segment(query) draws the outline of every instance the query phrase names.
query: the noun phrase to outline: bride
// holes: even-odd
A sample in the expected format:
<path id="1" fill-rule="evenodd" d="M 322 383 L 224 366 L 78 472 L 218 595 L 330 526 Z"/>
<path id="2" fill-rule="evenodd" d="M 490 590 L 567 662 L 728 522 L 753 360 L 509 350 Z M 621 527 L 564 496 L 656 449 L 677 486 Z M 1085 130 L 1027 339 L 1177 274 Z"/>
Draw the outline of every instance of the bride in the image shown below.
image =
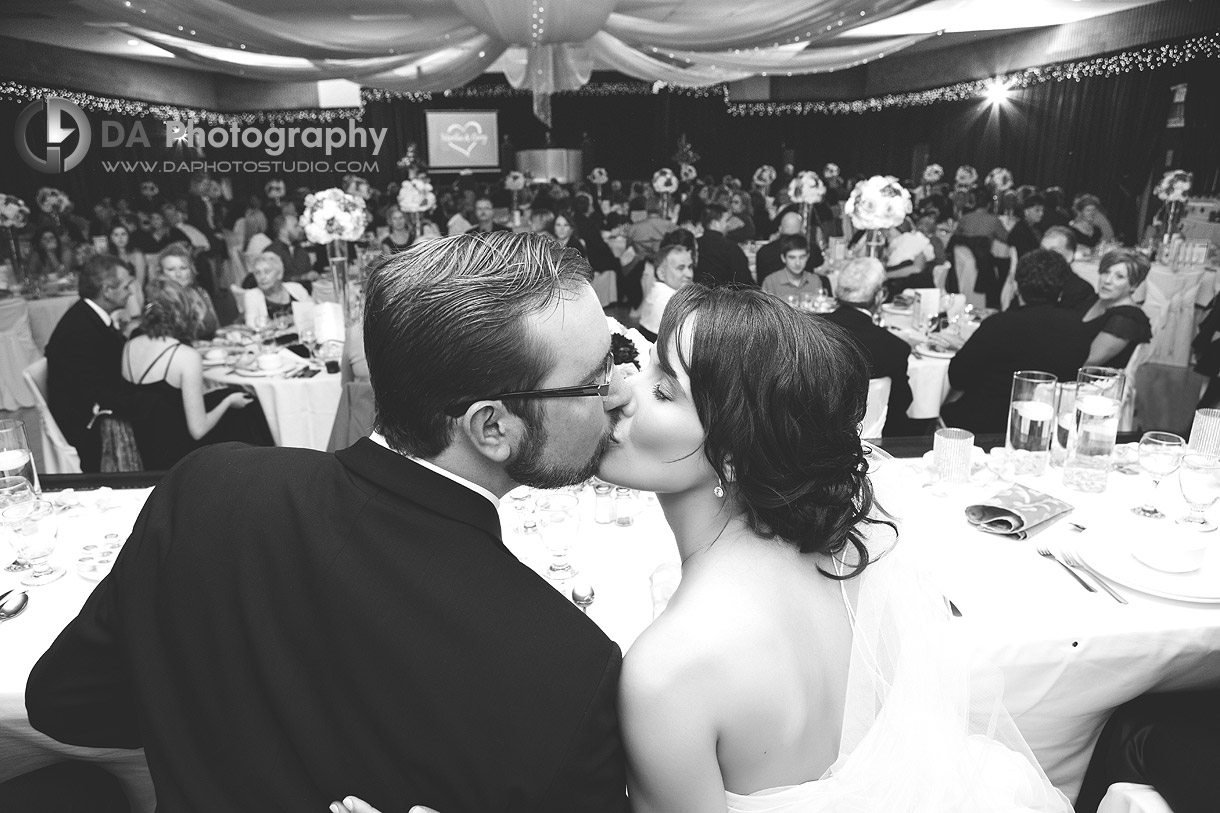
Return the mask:
<path id="1" fill-rule="evenodd" d="M 999 688 L 989 681 L 970 686 L 970 671 L 949 645 L 945 599 L 921 579 L 893 524 L 875 504 L 857 426 L 865 413 L 867 367 L 855 342 L 832 325 L 757 291 L 687 286 L 667 306 L 650 364 L 631 381 L 635 409 L 622 417 L 599 473 L 610 482 L 656 492 L 682 558 L 682 580 L 667 607 L 625 655 L 620 686 L 620 719 L 627 752 L 630 802 L 635 813 L 790 811 L 794 813 L 949 813 L 953 811 L 1071 811 L 1067 799 L 1050 785 L 999 701 Z M 372 810 L 349 797 L 347 810 Z"/>

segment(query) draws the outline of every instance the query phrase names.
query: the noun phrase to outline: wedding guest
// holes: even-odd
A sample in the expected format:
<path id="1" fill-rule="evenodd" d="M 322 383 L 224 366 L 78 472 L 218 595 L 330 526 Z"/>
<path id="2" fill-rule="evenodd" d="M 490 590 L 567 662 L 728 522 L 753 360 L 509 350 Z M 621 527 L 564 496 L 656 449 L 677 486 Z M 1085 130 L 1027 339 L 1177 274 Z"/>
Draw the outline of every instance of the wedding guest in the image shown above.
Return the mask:
<path id="1" fill-rule="evenodd" d="M 1025 198 L 1021 204 L 1022 216 L 1013 227 L 1009 234 L 1009 245 L 1017 250 L 1018 258 L 1039 247 L 1043 230 L 1041 224 L 1045 209 L 1045 201 L 1040 195 L 1034 194 Z"/>
<path id="2" fill-rule="evenodd" d="M 387 219 L 389 231 L 379 244 L 383 253 L 392 254 L 407 250 L 414 242 L 416 235 L 408 226 L 407 218 L 404 212 L 397 206 L 393 206 L 388 210 Z"/>
<path id="3" fill-rule="evenodd" d="M 1044 229 L 1054 226 L 1062 226 L 1067 227 L 1071 221 L 1073 216 L 1069 211 L 1066 192 L 1061 186 L 1050 186 L 1041 192 L 1045 202 L 1045 210 L 1043 220 Z"/>
<path id="4" fill-rule="evenodd" d="M 839 305 L 837 309 L 823 317 L 848 331 L 860 342 L 868 362 L 870 379 L 889 377 L 891 381 L 887 415 L 882 435 L 886 437 L 907 435 L 911 427 L 907 412 L 913 400 L 908 374 L 910 347 L 905 341 L 875 323 L 874 316 L 885 298 L 886 270 L 876 258 L 856 258 L 847 263 L 838 273 L 836 295 Z"/>
<path id="5" fill-rule="evenodd" d="M 220 324 L 215 304 L 211 296 L 197 284 L 197 276 L 192 253 L 183 246 L 175 244 L 169 247 L 161 253 L 157 260 L 159 276 L 170 280 L 185 288 L 185 294 L 195 302 L 197 310 L 202 313 L 199 339 L 209 340 L 214 337 Z"/>
<path id="6" fill-rule="evenodd" d="M 508 227 L 495 221 L 495 205 L 489 196 L 484 195 L 476 198 L 474 206 L 475 225 L 466 234 L 482 233 L 487 234 L 500 231 L 511 231 Z"/>
<path id="7" fill-rule="evenodd" d="M 142 212 L 141 227 L 133 236 L 133 243 L 137 249 L 147 256 L 157 255 L 175 241 L 190 246 L 190 239 L 178 229 L 171 228 L 160 209 L 146 212 Z"/>
<path id="8" fill-rule="evenodd" d="M 255 402 L 251 393 L 233 387 L 205 391 L 201 354 L 190 345 L 202 338 L 205 314 L 199 307 L 199 302 L 187 289 L 168 277 L 155 283 L 142 323 L 143 333 L 130 340 L 123 351 L 122 376 L 135 387 L 131 420 L 141 458 L 147 470 L 168 470 L 193 449 L 227 441 L 238 441 L 264 446 L 275 445 L 261 408 L 245 409 Z"/>
<path id="9" fill-rule="evenodd" d="M 254 259 L 252 271 L 257 287 L 246 290 L 243 309 L 246 325 L 262 329 L 282 315 L 292 317 L 292 302 L 297 301 L 310 302 L 310 294 L 299 283 L 283 280 L 283 265 L 279 256 L 271 252 L 265 252 Z"/>
<path id="10" fill-rule="evenodd" d="M 736 282 L 754 287 L 758 287 L 750 273 L 748 260 L 741 248 L 725 236 L 729 215 L 728 210 L 713 202 L 705 207 L 702 217 L 703 234 L 697 239 L 699 262 L 697 269 L 698 279 L 705 284 L 712 286 Z"/>
<path id="11" fill-rule="evenodd" d="M 657 257 L 656 278 L 646 294 L 641 307 L 638 328 L 642 335 L 650 341 L 655 342 L 665 308 L 669 301 L 679 290 L 689 284 L 694 278 L 694 264 L 690 248 L 676 244 L 669 244 L 659 249 Z"/>
<path id="12" fill-rule="evenodd" d="M 78 283 L 80 300 L 67 310 L 57 324 L 46 346 L 48 405 L 61 431 L 80 456 L 82 471 L 89 473 L 101 472 L 101 444 L 99 428 L 94 421 L 95 407 L 110 410 L 119 417 L 124 417 L 130 405 L 131 390 L 120 374 L 120 358 L 125 339 L 110 315 L 125 305 L 134 280 L 129 268 L 116 257 L 105 254 L 90 257 L 82 267 Z"/>
<path id="13" fill-rule="evenodd" d="M 1150 271 L 1150 261 L 1141 254 L 1131 249 L 1119 249 L 1105 254 L 1100 261 L 1098 290 L 1081 318 L 1091 339 L 1091 346 L 1085 364 L 1124 368 L 1138 345 L 1151 341 L 1151 323 L 1144 311 L 1133 301 L 1132 293 L 1144 282 Z"/>
<path id="14" fill-rule="evenodd" d="M 886 264 L 887 289 L 891 294 L 914 288 L 931 288 L 938 287 L 934 281 L 932 268 L 935 257 L 935 250 L 930 238 L 922 231 L 917 228 L 909 231 L 889 230 L 887 235 Z"/>
<path id="15" fill-rule="evenodd" d="M 697 269 L 698 261 L 697 238 L 696 234 L 685 227 L 679 227 L 665 235 L 662 239 L 658 253 L 662 251 L 668 246 L 680 246 L 685 248 L 690 252 L 692 263 L 692 268 Z M 657 279 L 656 269 L 652 261 L 646 261 L 641 281 L 646 298 Z"/>
<path id="16" fill-rule="evenodd" d="M 803 295 L 813 296 L 819 294 L 832 295 L 831 286 L 827 277 L 808 269 L 810 253 L 808 239 L 802 234 L 791 234 L 780 238 L 780 254 L 785 267 L 780 271 L 774 272 L 762 280 L 761 287 L 763 291 L 791 304 L 790 296 L 798 299 Z"/>
<path id="17" fill-rule="evenodd" d="M 957 226 L 956 235 L 963 238 L 984 237 L 997 242 L 1008 244 L 1008 231 L 998 217 L 982 206 L 974 192 L 959 193 L 958 202 L 962 210 Z"/>
<path id="18" fill-rule="evenodd" d="M 1060 306 L 1082 313 L 1091 303 L 1095 295 L 1095 291 L 1092 285 L 1074 272 L 1067 278 L 1059 302 Z M 1077 246 L 1074 231 L 1066 226 L 1050 226 L 1045 232 L 1040 242 L 1040 248 L 1051 250 L 1063 257 L 1071 265 L 1075 260 Z"/>
<path id="19" fill-rule="evenodd" d="M 1074 217 L 1069 226 L 1075 234 L 1078 244 L 1092 249 L 1101 242 L 1114 240 L 1114 232 L 1101 206 L 1100 200 L 1094 195 L 1086 193 L 1077 196 L 1073 202 Z"/>
<path id="20" fill-rule="evenodd" d="M 147 281 L 147 260 L 143 254 L 131 244 L 131 234 L 129 228 L 122 223 L 115 221 L 107 233 L 107 239 L 108 253 L 119 258 L 132 269 L 135 282 L 135 288 L 139 291 L 141 305 Z"/>
<path id="21" fill-rule="evenodd" d="M 536 234 L 544 234 L 554 239 L 554 227 L 555 215 L 553 211 L 549 209 L 537 208 L 530 211 L 529 224 L 530 232 Z"/>
<path id="22" fill-rule="evenodd" d="M 555 215 L 553 230 L 557 244 L 563 247 L 571 248 L 583 257 L 588 257 L 588 248 L 578 232 L 571 216 L 563 211 Z"/>
<path id="23" fill-rule="evenodd" d="M 32 279 L 43 279 L 51 277 L 63 277 L 72 272 L 74 265 L 72 247 L 62 240 L 57 230 L 49 226 L 43 226 L 36 231 L 32 243 L 33 249 L 26 260 L 26 275 Z"/>
<path id="24" fill-rule="evenodd" d="M 264 251 L 269 251 L 280 257 L 284 270 L 285 279 L 299 283 L 308 291 L 312 283 L 319 278 L 319 274 L 313 268 L 313 261 L 302 243 L 304 236 L 299 217 L 294 214 L 281 214 L 272 219 L 269 229 L 274 238 Z"/>
<path id="25" fill-rule="evenodd" d="M 798 211 L 788 211 L 779 218 L 779 232 L 775 239 L 759 248 L 755 256 L 755 268 L 757 279 L 761 283 L 771 274 L 784 268 L 784 261 L 781 255 L 781 242 L 785 236 L 804 234 L 804 221 Z M 824 255 L 816 243 L 809 246 L 809 267 L 816 270 L 824 264 Z"/>
<path id="26" fill-rule="evenodd" d="M 655 258 L 663 237 L 678 227 L 663 214 L 663 202 L 658 196 L 651 196 L 642 202 L 647 216 L 626 226 L 623 232 L 633 256 L 630 260 L 623 260 L 623 271 L 618 287 L 620 300 L 625 302 L 634 309 L 638 308 L 643 299 L 642 276 L 645 263 Z"/>
<path id="27" fill-rule="evenodd" d="M 757 231 L 753 216 L 753 207 L 747 194 L 739 190 L 734 190 L 729 197 L 729 207 L 730 217 L 725 235 L 730 240 L 739 244 L 755 239 Z"/>
<path id="28" fill-rule="evenodd" d="M 594 272 L 611 271 L 621 274 L 622 266 L 603 236 L 602 229 L 605 222 L 591 195 L 579 192 L 574 198 L 573 225 L 588 249 L 587 258 Z"/>
<path id="29" fill-rule="evenodd" d="M 594 472 L 632 398 L 614 372 L 609 331 L 584 260 L 538 235 L 499 234 L 431 240 L 374 268 L 367 283 L 364 336 L 377 407 L 376 433 L 335 454 L 293 448 L 206 447 L 185 458 L 153 491 L 116 566 L 31 671 L 25 705 L 33 728 L 77 746 L 144 748 L 162 809 L 264 813 L 268 810 L 321 810 L 354 789 L 388 811 L 415 799 L 443 810 L 628 811 L 616 699 L 621 657 L 617 646 L 568 599 L 504 548 L 496 501 L 519 483 L 547 489 L 583 482 Z"/>
<path id="30" fill-rule="evenodd" d="M 947 426 L 964 428 L 977 433 L 1002 433 L 1006 428 L 1013 373 L 1019 370 L 1037 370 L 1052 373 L 1062 381 L 1073 380 L 1088 356 L 1091 337 L 1076 312 L 1057 306 L 1065 283 L 1072 271 L 1063 257 L 1051 251 L 1038 248 L 1019 260 L 1015 273 L 1019 306 L 985 319 L 957 353 L 949 365 L 949 381 L 954 391 L 940 411 Z"/>

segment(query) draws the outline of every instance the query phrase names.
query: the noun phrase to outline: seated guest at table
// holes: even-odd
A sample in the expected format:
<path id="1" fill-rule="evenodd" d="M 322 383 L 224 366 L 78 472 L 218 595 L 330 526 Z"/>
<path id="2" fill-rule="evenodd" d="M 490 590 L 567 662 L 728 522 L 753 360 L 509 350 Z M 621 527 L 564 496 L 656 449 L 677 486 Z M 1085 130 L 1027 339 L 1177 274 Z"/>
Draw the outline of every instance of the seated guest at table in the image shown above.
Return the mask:
<path id="1" fill-rule="evenodd" d="M 958 351 L 949 366 L 949 384 L 962 396 L 942 406 L 941 415 L 947 426 L 964 428 L 977 433 L 1003 433 L 1006 428 L 1013 373 L 1020 370 L 1036 370 L 1052 373 L 1062 381 L 1074 380 L 1088 354 L 1091 337 L 1076 312 L 1057 306 L 1065 281 L 1073 273 L 1063 257 L 1051 251 L 1040 249 L 1029 253 L 1019 261 L 1015 273 L 1020 306 L 987 318 Z"/>
<path id="2" fill-rule="evenodd" d="M 684 227 L 680 227 L 665 235 L 662 239 L 658 251 L 664 250 L 668 246 L 680 246 L 685 248 L 689 251 L 691 256 L 692 268 L 697 269 L 698 263 L 697 237 L 695 233 Z M 646 297 L 657 279 L 656 269 L 652 260 L 647 260 L 644 265 L 641 282 Z M 656 324 L 659 328 L 659 313 Z"/>
<path id="3" fill-rule="evenodd" d="M 753 208 L 748 195 L 742 191 L 736 189 L 729 198 L 729 209 L 730 215 L 725 236 L 730 240 L 738 244 L 755 239 L 757 232 L 753 216 Z"/>
<path id="4" fill-rule="evenodd" d="M 531 210 L 529 218 L 529 229 L 531 233 L 538 234 L 543 234 L 552 238 L 555 236 L 554 229 L 555 214 L 552 210 L 539 208 Z"/>
<path id="5" fill-rule="evenodd" d="M 1094 195 L 1086 193 L 1077 196 L 1073 203 L 1074 217 L 1069 226 L 1075 234 L 1079 245 L 1094 249 L 1099 242 L 1114 240 L 1113 229 L 1105 215 L 1099 199 Z"/>
<path id="6" fill-rule="evenodd" d="M 1099 284 L 1098 291 L 1083 314 L 1082 320 L 1092 340 L 1086 364 L 1124 368 L 1138 345 L 1152 340 L 1151 325 L 1148 317 L 1132 298 L 1132 294 L 1149 275 L 1150 261 L 1138 252 L 1128 249 L 1120 249 L 1104 254 L 1099 265 Z"/>
<path id="7" fill-rule="evenodd" d="M 633 308 L 638 308 L 643 298 L 642 276 L 646 262 L 655 258 L 663 237 L 678 227 L 662 214 L 663 203 L 657 195 L 639 199 L 646 216 L 626 225 L 623 232 L 630 252 L 629 259 L 622 259 L 622 275 L 619 281 L 618 290 L 620 300 Z"/>
<path id="8" fill-rule="evenodd" d="M 94 421 L 95 407 L 111 410 L 117 417 L 125 417 L 131 401 L 131 389 L 120 374 L 120 358 L 125 338 L 112 320 L 111 313 L 123 307 L 128 298 L 133 279 L 130 269 L 117 258 L 107 254 L 90 257 L 82 268 L 78 283 L 80 300 L 67 310 L 57 324 L 48 342 L 45 353 L 48 364 L 48 405 L 65 438 L 78 452 L 84 473 L 98 473 L 101 467 L 101 444 L 99 427 Z"/>
<path id="9" fill-rule="evenodd" d="M 804 234 L 804 221 L 797 211 L 788 211 L 779 218 L 779 232 L 776 238 L 759 248 L 755 257 L 755 273 L 760 284 L 771 274 L 784 268 L 784 262 L 781 256 L 781 241 L 786 235 Z M 810 269 L 819 269 L 825 262 L 820 246 L 814 244 L 809 247 L 809 255 L 808 265 Z"/>
<path id="10" fill-rule="evenodd" d="M 265 250 L 274 253 L 279 256 L 284 267 L 285 280 L 300 283 L 308 292 L 312 282 L 319 278 L 319 274 L 313 268 L 313 263 L 308 252 L 302 244 L 304 236 L 299 217 L 294 214 L 281 214 L 272 219 L 269 229 L 274 238 Z"/>
<path id="11" fill-rule="evenodd" d="M 788 297 L 797 297 L 798 301 L 802 295 L 814 296 L 820 294 L 830 296 L 832 292 L 828 277 L 808 269 L 810 253 L 808 239 L 802 234 L 791 234 L 781 238 L 780 249 L 784 267 L 781 271 L 774 272 L 762 280 L 761 290 L 791 304 Z"/>
<path id="12" fill-rule="evenodd" d="M 691 282 L 694 276 L 694 264 L 691 251 L 687 247 L 677 244 L 670 244 L 663 247 L 658 251 L 656 277 L 647 293 L 641 306 L 638 329 L 649 341 L 655 342 L 665 308 L 671 298 L 682 288 Z"/>
<path id="13" fill-rule="evenodd" d="M 571 248 L 583 257 L 588 257 L 588 248 L 578 233 L 570 215 L 564 212 L 556 213 L 552 228 L 558 245 L 567 248 Z"/>
<path id="14" fill-rule="evenodd" d="M 292 301 L 310 301 L 310 294 L 298 283 L 283 280 L 283 266 L 279 256 L 271 252 L 265 252 L 254 259 L 252 269 L 257 287 L 244 291 L 244 311 L 246 326 L 258 328 L 264 327 L 283 314 L 292 315 Z"/>
<path id="15" fill-rule="evenodd" d="M 594 272 L 612 271 L 621 274 L 622 266 L 603 236 L 602 231 L 605 222 L 591 195 L 579 192 L 574 198 L 573 224 L 588 250 L 587 258 Z M 500 230 L 508 230 L 505 226 Z"/>
<path id="16" fill-rule="evenodd" d="M 189 238 L 179 230 L 170 226 L 161 211 L 155 210 L 144 213 L 141 223 L 141 229 L 132 236 L 135 247 L 147 256 L 158 254 L 173 243 L 179 242 L 189 246 L 190 242 Z"/>
<path id="17" fill-rule="evenodd" d="M 956 234 L 961 238 L 984 237 L 1000 243 L 1008 243 L 1008 231 L 998 217 L 982 206 L 975 192 L 958 193 L 957 200 L 962 212 L 958 222 Z"/>
<path id="18" fill-rule="evenodd" d="M 139 294 L 140 308 L 143 304 L 145 291 L 148 282 L 147 265 L 147 260 L 144 254 L 134 247 L 131 242 L 131 234 L 129 228 L 121 222 L 115 222 L 107 233 L 108 253 L 117 257 L 124 262 L 132 269 L 135 282 L 135 288 Z"/>
<path id="19" fill-rule="evenodd" d="M 125 380 L 135 385 L 135 398 L 130 418 L 145 469 L 166 471 L 196 447 L 229 441 L 237 441 L 265 446 L 274 445 L 263 411 L 257 406 L 247 409 L 255 400 L 247 391 L 228 387 L 205 393 L 201 356 L 190 344 L 199 340 L 205 314 L 199 308 L 199 300 L 175 282 L 167 278 L 156 283 L 143 320 L 143 334 L 130 340 L 123 352 L 122 373 Z"/>
<path id="20" fill-rule="evenodd" d="M 487 234 L 500 231 L 512 231 L 508 227 L 495 221 L 495 209 L 494 204 L 490 197 L 484 195 L 476 198 L 474 208 L 475 225 L 466 234 L 473 234 L 481 232 Z"/>
<path id="21" fill-rule="evenodd" d="M 117 565 L 30 673 L 25 700 L 31 726 L 63 742 L 104 747 L 144 748 L 161 809 L 227 812 L 317 811 L 356 789 L 390 810 L 415 798 L 449 811 L 521 806 L 538 812 L 627 813 L 625 765 L 615 703 L 621 657 L 616 645 L 567 598 L 504 549 L 496 500 L 520 483 L 546 489 L 584 482 L 593 474 L 632 395 L 613 371 L 609 330 L 584 260 L 537 235 L 496 234 L 431 240 L 374 268 L 366 285 L 365 343 L 377 405 L 377 434 L 334 454 L 290 448 L 208 447 L 189 456 L 152 492 Z M 576 387 L 585 397 L 550 398 L 551 390 Z"/>
<path id="22" fill-rule="evenodd" d="M 1075 806 L 1076 813 L 1096 813 L 1110 786 L 1116 783 L 1129 783 L 1152 786 L 1174 813 L 1214 813 L 1220 798 L 1220 730 L 1216 727 L 1220 716 L 1220 691 L 1213 689 L 1146 694 L 1124 704 L 1115 710 L 1103 728 L 1092 755 Z"/>
<path id="23" fill-rule="evenodd" d="M 393 206 L 388 210 L 387 219 L 389 231 L 379 244 L 382 252 L 388 254 L 392 254 L 407 250 L 414 242 L 416 235 L 408 226 L 406 214 L 397 206 Z"/>
<path id="24" fill-rule="evenodd" d="M 52 277 L 63 277 L 71 273 L 75 267 L 72 246 L 62 240 L 57 230 L 48 225 L 37 229 L 32 242 L 32 250 L 26 260 L 25 272 L 29 279 L 44 279 Z"/>
<path id="25" fill-rule="evenodd" d="M 1018 251 L 1019 257 L 1039 247 L 1042 234 L 1041 222 L 1045 212 L 1045 201 L 1040 195 L 1034 194 L 1026 198 L 1021 205 L 1022 211 L 1022 216 L 1013 227 L 1009 234 L 1008 244 Z"/>
<path id="26" fill-rule="evenodd" d="M 157 262 L 159 270 L 159 278 L 169 279 L 185 289 L 187 295 L 196 301 L 196 307 L 203 315 L 199 338 L 209 340 L 214 337 L 220 324 L 215 305 L 210 295 L 198 285 L 196 271 L 191 252 L 181 245 L 172 245 L 159 255 Z"/>
<path id="27" fill-rule="evenodd" d="M 929 237 L 922 231 L 917 228 L 910 231 L 889 230 L 887 237 L 885 272 L 887 280 L 887 291 L 891 294 L 914 288 L 936 288 L 933 273 L 933 261 L 935 257 L 935 250 Z"/>
<path id="28" fill-rule="evenodd" d="M 712 286 L 735 282 L 758 287 L 750 273 L 748 259 L 740 247 L 725 237 L 725 232 L 730 215 L 726 208 L 712 202 L 705 207 L 702 217 L 703 234 L 697 240 L 699 259 L 697 278 L 704 284 Z"/>
<path id="29" fill-rule="evenodd" d="M 1064 189 L 1058 185 L 1045 188 L 1042 193 L 1045 203 L 1044 217 L 1042 222 L 1044 229 L 1054 226 L 1061 226 L 1068 227 L 1074 215 L 1069 210 L 1067 195 Z"/>
<path id="30" fill-rule="evenodd" d="M 1092 285 L 1073 271 L 1065 284 L 1059 303 L 1061 307 L 1082 312 L 1091 304 L 1096 294 Z M 1074 262 L 1077 246 L 1075 232 L 1066 226 L 1052 226 L 1047 228 L 1040 242 L 1040 247 L 1057 252 L 1070 264 Z"/>
<path id="31" fill-rule="evenodd" d="M 886 296 L 884 267 L 876 258 L 855 258 L 848 263 L 838 272 L 836 297 L 840 307 L 823 316 L 851 333 L 862 345 L 868 362 L 870 379 L 888 377 L 892 380 L 883 436 L 904 436 L 910 428 L 907 412 L 913 400 L 908 374 L 910 347 L 907 342 L 875 323 L 873 317 Z"/>

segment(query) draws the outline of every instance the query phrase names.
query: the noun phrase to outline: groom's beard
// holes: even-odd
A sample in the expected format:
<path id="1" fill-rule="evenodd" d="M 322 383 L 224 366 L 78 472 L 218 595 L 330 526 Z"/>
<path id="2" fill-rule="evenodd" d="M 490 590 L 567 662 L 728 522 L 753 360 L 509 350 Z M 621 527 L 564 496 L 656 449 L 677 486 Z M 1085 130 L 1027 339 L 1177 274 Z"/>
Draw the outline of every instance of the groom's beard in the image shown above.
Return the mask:
<path id="1" fill-rule="evenodd" d="M 522 446 L 506 466 L 506 472 L 516 483 L 540 489 L 554 489 L 583 483 L 595 475 L 609 444 L 618 416 L 613 414 L 611 423 L 591 457 L 583 461 L 543 461 L 548 434 L 541 422 L 533 426 L 527 425 L 527 432 Z"/>

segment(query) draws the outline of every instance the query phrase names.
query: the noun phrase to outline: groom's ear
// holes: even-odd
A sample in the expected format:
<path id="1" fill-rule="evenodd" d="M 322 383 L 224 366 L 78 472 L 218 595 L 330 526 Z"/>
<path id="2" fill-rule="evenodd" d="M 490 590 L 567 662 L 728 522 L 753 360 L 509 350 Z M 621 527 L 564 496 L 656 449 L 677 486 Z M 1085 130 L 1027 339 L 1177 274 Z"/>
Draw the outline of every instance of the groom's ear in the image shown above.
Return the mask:
<path id="1" fill-rule="evenodd" d="M 528 431 L 522 418 L 508 411 L 501 401 L 480 401 L 471 405 L 464 414 L 455 420 L 455 432 L 477 452 L 493 462 L 504 464 L 510 459 L 514 451 L 523 444 Z"/>

